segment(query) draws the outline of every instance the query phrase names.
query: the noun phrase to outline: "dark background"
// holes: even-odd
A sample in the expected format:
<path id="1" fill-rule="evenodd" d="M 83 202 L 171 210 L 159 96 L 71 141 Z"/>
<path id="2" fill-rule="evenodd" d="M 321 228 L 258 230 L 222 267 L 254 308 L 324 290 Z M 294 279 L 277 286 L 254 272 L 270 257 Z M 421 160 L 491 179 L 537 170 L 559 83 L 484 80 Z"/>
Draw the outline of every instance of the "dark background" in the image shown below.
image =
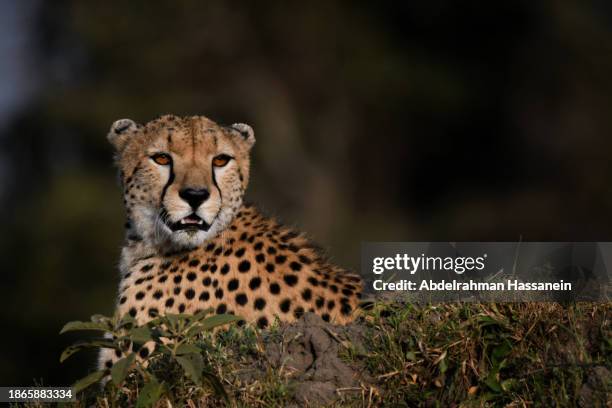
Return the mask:
<path id="1" fill-rule="evenodd" d="M 257 202 L 264 211 L 309 232 L 340 264 L 357 269 L 361 241 L 371 240 L 612 240 L 612 192 L 609 188 L 612 120 L 612 12 L 609 1 L 529 1 L 501 2 L 480 1 L 382 2 L 290 2 L 0 1 L 0 207 L 3 216 L 0 249 L 2 255 L 0 385 L 68 384 L 85 373 L 93 358 L 84 356 L 59 365 L 59 352 L 76 337 L 57 334 L 65 321 L 89 318 L 92 313 L 112 314 L 118 276 L 115 268 L 122 239 L 123 212 L 106 133 L 112 121 L 126 116 L 142 123 L 164 113 L 206 115 L 221 123 L 246 122 L 253 126 L 257 136 L 248 200 Z"/>

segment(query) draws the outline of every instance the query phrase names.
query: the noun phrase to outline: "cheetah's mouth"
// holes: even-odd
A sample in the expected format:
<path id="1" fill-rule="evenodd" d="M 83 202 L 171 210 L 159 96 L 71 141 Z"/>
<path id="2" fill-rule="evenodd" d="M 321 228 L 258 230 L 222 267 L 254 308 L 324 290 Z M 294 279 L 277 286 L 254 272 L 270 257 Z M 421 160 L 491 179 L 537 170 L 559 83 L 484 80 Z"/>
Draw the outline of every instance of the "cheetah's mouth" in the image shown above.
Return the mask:
<path id="1" fill-rule="evenodd" d="M 210 228 L 210 224 L 209 224 L 200 217 L 194 213 L 187 216 L 176 222 L 165 222 L 172 231 L 191 230 L 201 230 L 206 231 Z"/>

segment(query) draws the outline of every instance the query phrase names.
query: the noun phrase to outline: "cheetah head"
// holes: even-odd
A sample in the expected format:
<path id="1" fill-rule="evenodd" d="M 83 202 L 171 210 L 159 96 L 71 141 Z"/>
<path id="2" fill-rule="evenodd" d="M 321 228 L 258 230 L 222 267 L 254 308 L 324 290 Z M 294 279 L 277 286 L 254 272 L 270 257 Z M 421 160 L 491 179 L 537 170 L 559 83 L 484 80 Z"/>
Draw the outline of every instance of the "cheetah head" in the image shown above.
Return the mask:
<path id="1" fill-rule="evenodd" d="M 246 124 L 237 124 L 227 127 L 221 126 L 203 116 L 187 117 L 164 116 L 141 126 L 128 118 L 114 122 L 108 135 L 109 140 L 116 150 L 116 159 L 124 191 L 124 201 L 128 215 L 130 232 L 138 240 L 150 241 L 155 244 L 168 244 L 180 248 L 197 246 L 214 237 L 228 227 L 242 203 L 242 198 L 248 183 L 249 173 L 249 153 L 255 141 L 253 129 Z"/>

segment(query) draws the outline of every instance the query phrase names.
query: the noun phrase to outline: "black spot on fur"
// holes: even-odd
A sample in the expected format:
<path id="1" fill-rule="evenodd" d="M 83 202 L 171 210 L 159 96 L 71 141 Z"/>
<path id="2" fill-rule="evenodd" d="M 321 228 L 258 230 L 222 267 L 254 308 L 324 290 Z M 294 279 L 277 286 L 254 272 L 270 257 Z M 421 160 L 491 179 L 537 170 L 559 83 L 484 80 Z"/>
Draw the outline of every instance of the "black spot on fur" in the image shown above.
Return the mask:
<path id="1" fill-rule="evenodd" d="M 318 296 L 315 303 L 317 308 L 318 309 L 322 308 L 325 302 L 324 298 Z"/>
<path id="2" fill-rule="evenodd" d="M 211 284 L 211 278 L 209 277 L 207 277 L 203 279 L 202 282 L 204 286 L 210 286 Z"/>
<path id="3" fill-rule="evenodd" d="M 189 263 L 188 265 L 191 267 L 197 267 L 200 263 L 201 262 L 197 259 L 192 259 Z"/>
<path id="4" fill-rule="evenodd" d="M 236 297 L 236 301 L 239 305 L 243 306 L 248 302 L 248 298 L 246 294 L 244 293 L 239 293 Z"/>
<path id="5" fill-rule="evenodd" d="M 141 300 L 143 299 L 145 295 L 144 292 L 140 291 L 136 293 L 135 297 L 137 300 Z"/>
<path id="6" fill-rule="evenodd" d="M 299 258 L 300 262 L 302 262 L 304 264 L 308 265 L 312 263 L 312 260 L 306 256 L 304 255 L 300 255 Z"/>
<path id="7" fill-rule="evenodd" d="M 238 289 L 239 285 L 239 280 L 237 279 L 233 279 L 229 281 L 228 286 L 228 290 L 230 291 L 234 291 Z"/>
<path id="8" fill-rule="evenodd" d="M 263 329 L 267 327 L 268 325 L 268 319 L 265 317 L 260 317 L 257 321 L 257 326 L 261 329 Z"/>
<path id="9" fill-rule="evenodd" d="M 276 283 L 271 283 L 270 286 L 270 292 L 273 294 L 279 294 L 280 292 L 280 286 Z"/>
<path id="10" fill-rule="evenodd" d="M 136 308 L 133 307 L 129 309 L 129 314 L 131 317 L 135 317 L 137 315 L 137 311 Z"/>
<path id="11" fill-rule="evenodd" d="M 288 313 L 290 309 L 291 301 L 290 299 L 286 298 L 280 304 L 280 308 L 283 313 Z"/>
<path id="12" fill-rule="evenodd" d="M 175 276 L 174 276 L 173 280 L 175 284 L 179 284 L 182 280 L 182 275 L 177 275 Z"/>
<path id="13" fill-rule="evenodd" d="M 352 308 L 349 304 L 345 303 L 341 306 L 341 313 L 346 316 L 346 315 L 350 315 L 351 311 L 352 313 Z"/>
<path id="14" fill-rule="evenodd" d="M 254 303 L 254 308 L 257 310 L 263 310 L 265 307 L 266 303 L 265 299 L 261 298 L 257 298 Z"/>
<path id="15" fill-rule="evenodd" d="M 194 289 L 190 288 L 185 291 L 185 297 L 188 299 L 193 299 L 195 297 L 195 293 Z"/>
<path id="16" fill-rule="evenodd" d="M 258 288 L 261 284 L 261 279 L 258 277 L 253 277 L 249 283 L 249 288 L 252 290 L 254 290 Z"/>
<path id="17" fill-rule="evenodd" d="M 295 286 L 298 282 L 298 277 L 294 275 L 285 275 L 283 278 L 283 279 L 287 285 L 291 286 Z"/>
<path id="18" fill-rule="evenodd" d="M 239 272 L 244 273 L 248 272 L 250 268 L 250 262 L 247 260 L 243 260 L 238 266 L 238 268 Z"/>
<path id="19" fill-rule="evenodd" d="M 309 301 L 312 297 L 312 291 L 308 288 L 307 288 L 302 291 L 302 297 L 305 301 Z"/>
<path id="20" fill-rule="evenodd" d="M 260 253 L 256 255 L 256 258 L 255 258 L 258 263 L 262 263 L 265 262 L 265 256 L 261 253 Z"/>
<path id="21" fill-rule="evenodd" d="M 165 303 L 165 306 L 168 308 L 172 307 L 174 304 L 174 298 L 171 297 L 167 299 Z"/>
<path id="22" fill-rule="evenodd" d="M 239 258 L 243 256 L 245 253 L 245 248 L 241 248 L 237 250 L 236 249 L 235 256 Z"/>
<path id="23" fill-rule="evenodd" d="M 153 293 L 153 297 L 158 300 L 163 296 L 163 292 L 161 290 L 157 290 Z"/>
<path id="24" fill-rule="evenodd" d="M 141 358 L 145 358 L 149 355 L 149 351 L 147 347 L 142 347 L 139 352 L 139 354 Z"/>
<path id="25" fill-rule="evenodd" d="M 216 314 L 224 314 L 227 310 L 227 308 L 226 304 L 222 303 L 220 304 L 219 304 L 216 310 Z"/>
<path id="26" fill-rule="evenodd" d="M 201 301 L 206 301 L 210 299 L 210 295 L 208 291 L 204 291 L 200 294 L 199 299 Z"/>
<path id="27" fill-rule="evenodd" d="M 303 307 L 301 307 L 301 306 L 294 309 L 294 315 L 296 319 L 299 319 L 302 315 L 303 317 L 304 311 Z"/>
<path id="28" fill-rule="evenodd" d="M 153 268 L 155 266 L 152 264 L 146 264 L 148 265 L 144 265 L 141 269 L 142 272 L 147 272 Z"/>
<path id="29" fill-rule="evenodd" d="M 278 264 L 283 264 L 286 260 L 286 256 L 282 255 L 277 255 L 275 258 L 275 262 Z"/>
<path id="30" fill-rule="evenodd" d="M 158 316 L 159 314 L 158 309 L 156 308 L 150 308 L 148 311 L 148 315 L 152 318 L 154 318 Z"/>
<path id="31" fill-rule="evenodd" d="M 266 267 L 266 271 L 270 273 L 274 272 L 275 269 L 274 264 L 270 263 L 267 263 L 265 269 Z"/>
<path id="32" fill-rule="evenodd" d="M 215 291 L 215 297 L 219 299 L 222 299 L 223 297 L 224 292 L 223 289 L 219 288 Z"/>
<path id="33" fill-rule="evenodd" d="M 294 271 L 300 271 L 302 269 L 302 265 L 299 263 L 294 261 L 290 263 L 290 268 Z"/>
<path id="34" fill-rule="evenodd" d="M 223 275 L 225 275 L 229 273 L 230 269 L 229 263 L 228 265 L 226 262 L 220 270 L 220 273 Z"/>
<path id="35" fill-rule="evenodd" d="M 181 303 L 179 306 L 178 311 L 179 309 L 179 313 L 183 313 L 185 310 L 185 304 Z"/>
<path id="36" fill-rule="evenodd" d="M 330 315 L 327 313 L 325 313 L 321 316 L 322 318 L 325 322 L 329 322 L 330 320 Z"/>

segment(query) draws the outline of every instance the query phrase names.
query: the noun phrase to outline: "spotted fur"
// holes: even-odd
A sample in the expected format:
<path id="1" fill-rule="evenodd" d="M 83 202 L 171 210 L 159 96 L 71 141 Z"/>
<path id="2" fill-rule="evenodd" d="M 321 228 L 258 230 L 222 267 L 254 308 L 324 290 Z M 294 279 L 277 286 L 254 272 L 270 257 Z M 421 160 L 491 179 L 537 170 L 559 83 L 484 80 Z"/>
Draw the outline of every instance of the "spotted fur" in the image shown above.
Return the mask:
<path id="1" fill-rule="evenodd" d="M 249 177 L 249 153 L 255 141 L 252 129 L 244 124 L 223 127 L 202 116 L 189 117 L 164 116 L 143 126 L 126 119 L 114 123 L 108 137 L 117 150 L 116 161 L 120 171 L 128 220 L 126 242 L 122 250 L 120 265 L 121 279 L 116 309 L 120 315 L 129 314 L 141 324 L 164 313 L 192 313 L 211 308 L 218 314 L 229 313 L 243 317 L 241 324 L 250 323 L 264 329 L 276 319 L 291 322 L 307 312 L 317 313 L 326 321 L 344 324 L 353 320 L 362 288 L 362 280 L 357 276 L 328 262 L 318 249 L 304 235 L 282 225 L 242 202 Z M 207 190 L 209 196 L 195 209 L 180 196 L 185 189 Z M 176 230 L 171 228 L 194 213 L 205 227 Z M 100 356 L 100 367 L 110 367 L 121 355 L 105 349 Z M 170 164 L 160 165 L 154 161 L 158 154 L 168 154 L 171 160 Z M 231 158 L 223 167 L 216 167 L 212 161 L 220 155 Z M 140 353 L 144 358 L 150 350 L 145 347 Z"/>

